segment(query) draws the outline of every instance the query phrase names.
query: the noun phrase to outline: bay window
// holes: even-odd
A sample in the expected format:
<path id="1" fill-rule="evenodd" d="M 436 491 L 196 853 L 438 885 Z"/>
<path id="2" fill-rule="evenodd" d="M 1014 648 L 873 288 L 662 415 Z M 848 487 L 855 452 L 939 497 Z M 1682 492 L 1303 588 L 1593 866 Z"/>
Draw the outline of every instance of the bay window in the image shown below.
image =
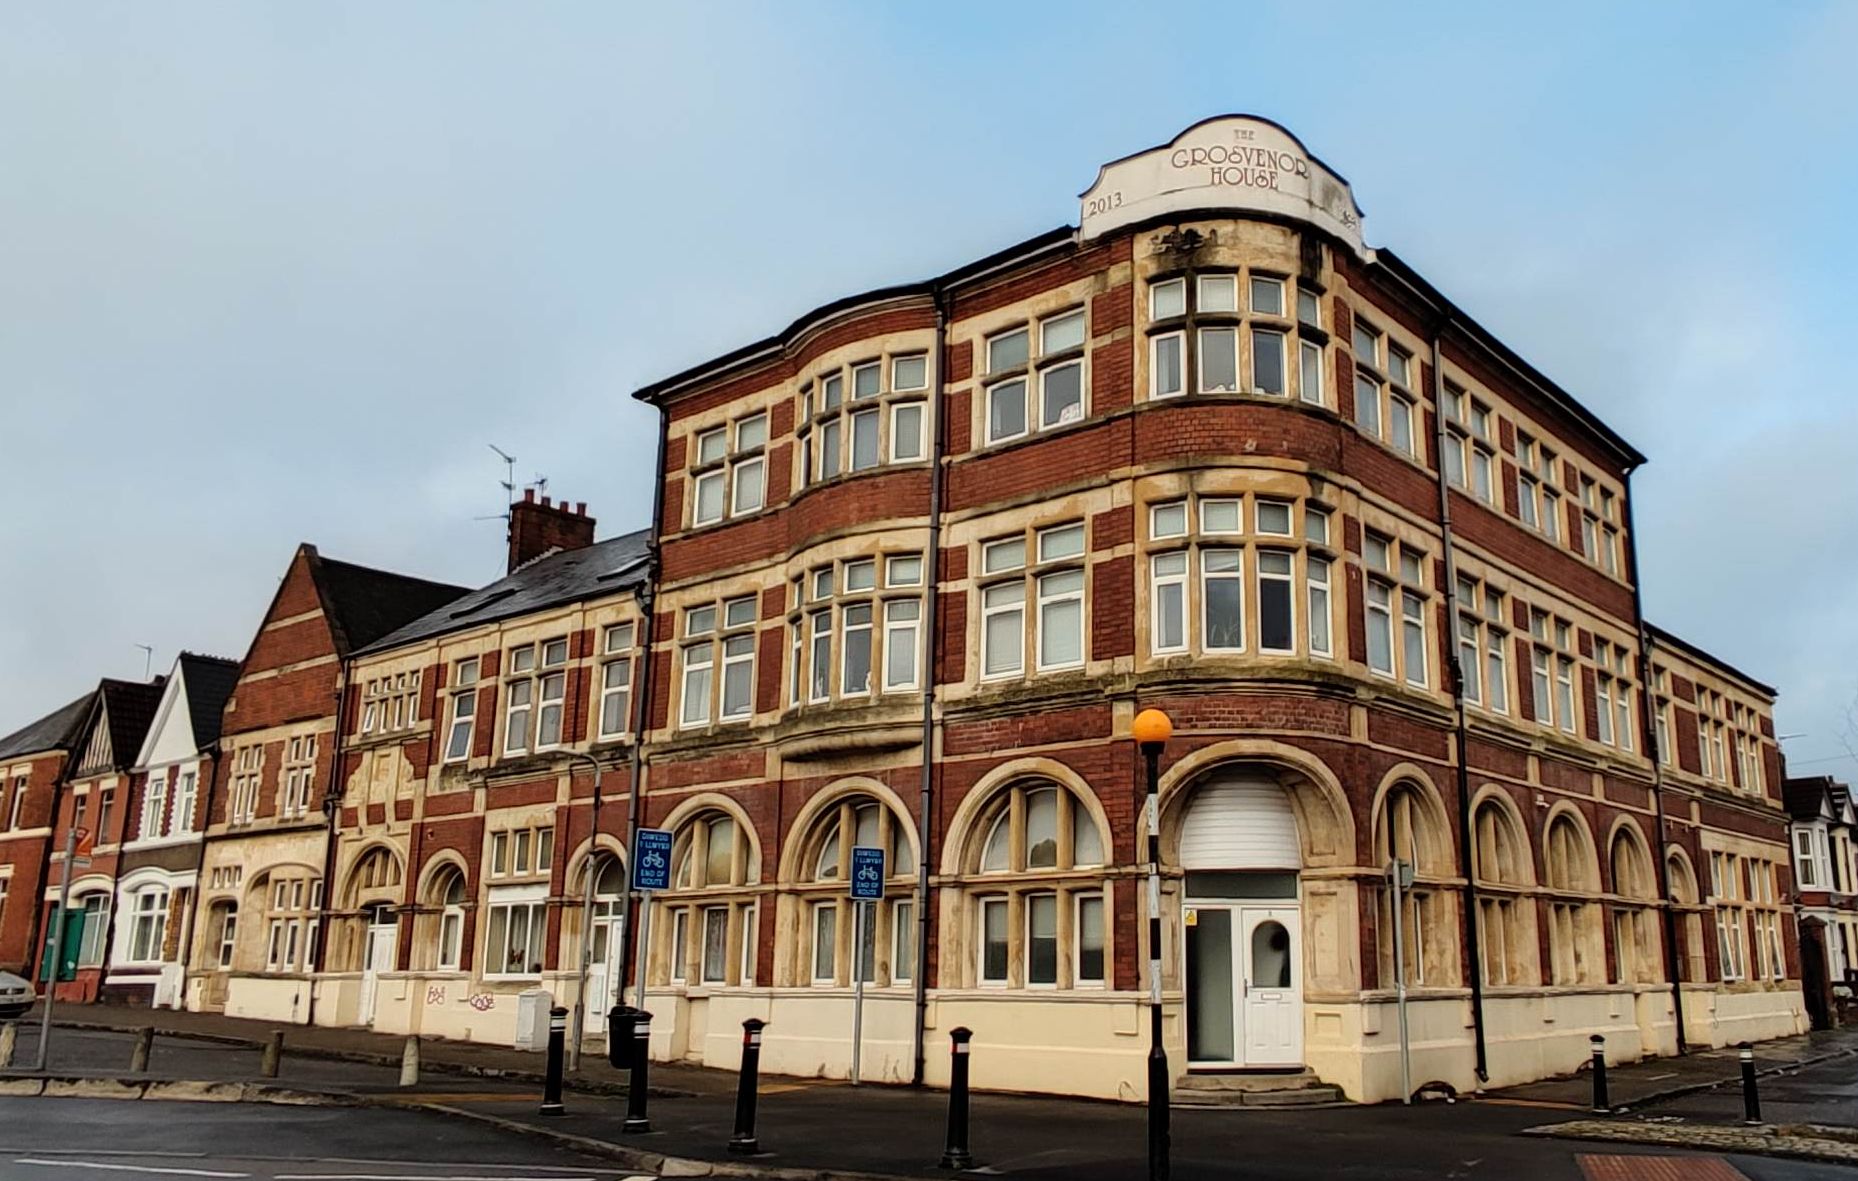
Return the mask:
<path id="1" fill-rule="evenodd" d="M 912 690 L 918 687 L 922 626 L 923 559 L 920 554 L 893 554 L 851 558 L 818 568 L 791 581 L 788 626 L 794 665 L 790 686 L 790 703 L 795 706 L 871 698 L 874 694 Z"/>
<path id="2" fill-rule="evenodd" d="M 1291 395 L 1291 342 L 1296 336 L 1298 393 L 1306 401 L 1321 404 L 1321 350 L 1324 339 L 1313 294 L 1298 291 L 1298 320 L 1289 319 L 1285 278 L 1259 273 L 1251 274 L 1243 286 L 1248 298 L 1241 308 L 1238 272 L 1159 277 L 1149 284 L 1149 398 L 1163 398 L 1187 393 L 1186 374 L 1193 373 L 1193 389 L 1200 393 L 1248 393 L 1279 397 Z"/>
<path id="3" fill-rule="evenodd" d="M 1310 504 L 1251 496 L 1249 531 L 1245 495 L 1206 496 L 1191 505 L 1185 500 L 1150 505 L 1148 514 L 1150 651 L 1159 656 L 1196 651 L 1211 654 L 1249 651 L 1329 656 L 1331 634 L 1327 511 Z"/>

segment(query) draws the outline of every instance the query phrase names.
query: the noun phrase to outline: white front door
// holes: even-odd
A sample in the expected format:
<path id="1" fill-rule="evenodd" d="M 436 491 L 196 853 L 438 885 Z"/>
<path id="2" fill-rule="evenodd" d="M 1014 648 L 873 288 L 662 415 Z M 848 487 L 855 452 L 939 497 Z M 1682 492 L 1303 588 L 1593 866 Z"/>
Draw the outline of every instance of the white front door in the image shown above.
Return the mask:
<path id="1" fill-rule="evenodd" d="M 1240 1024 L 1243 1031 L 1244 1065 L 1260 1067 L 1285 1067 L 1302 1065 L 1301 962 L 1299 940 L 1299 911 L 1293 907 L 1247 907 L 1240 910 L 1242 936 L 1239 949 L 1243 963 Z"/>
<path id="2" fill-rule="evenodd" d="M 1302 1022 L 1299 911 L 1294 905 L 1221 902 L 1188 902 L 1184 908 L 1187 981 L 1188 1054 L 1190 1065 L 1206 1069 L 1301 1066 L 1302 1057 Z"/>
<path id="3" fill-rule="evenodd" d="M 359 1021 L 363 1024 L 371 1024 L 374 1018 L 379 974 L 393 966 L 397 940 L 397 925 L 370 925 L 367 930 L 367 938 L 364 950 L 363 974 L 359 1007 Z"/>
<path id="4" fill-rule="evenodd" d="M 608 1011 L 616 1003 L 613 993 L 614 982 L 618 979 L 619 959 L 622 937 L 622 919 L 615 916 L 595 918 L 593 928 L 594 941 L 589 966 L 586 995 L 583 1004 L 585 1029 L 588 1034 L 602 1035 L 606 1032 Z"/>

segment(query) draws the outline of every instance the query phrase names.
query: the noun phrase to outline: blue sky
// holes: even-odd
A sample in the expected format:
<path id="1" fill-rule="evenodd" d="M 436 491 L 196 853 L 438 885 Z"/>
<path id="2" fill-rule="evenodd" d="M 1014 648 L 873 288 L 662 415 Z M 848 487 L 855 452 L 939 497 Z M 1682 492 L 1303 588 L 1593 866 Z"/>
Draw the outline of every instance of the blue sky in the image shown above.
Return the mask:
<path id="1" fill-rule="evenodd" d="M 296 541 L 313 540 L 329 555 L 477 584 L 501 573 L 500 493 L 493 441 L 617 532 L 646 520 L 653 423 L 630 389 L 781 327 L 806 308 L 856 290 L 929 275 L 1074 219 L 1097 166 L 1225 110 L 1277 118 L 1352 182 L 1373 244 L 1389 246 L 1652 457 L 1635 483 L 1649 614 L 1782 690 L 1779 720 L 1795 770 L 1857 776 L 1858 405 L 1851 362 L 1858 236 L 1848 205 L 1858 185 L 1858 5 L 1213 5 L 25 4 L 0 5 L 0 562 L 0 732 L 32 719 L 104 675 L 140 675 L 138 643 L 240 655 Z"/>

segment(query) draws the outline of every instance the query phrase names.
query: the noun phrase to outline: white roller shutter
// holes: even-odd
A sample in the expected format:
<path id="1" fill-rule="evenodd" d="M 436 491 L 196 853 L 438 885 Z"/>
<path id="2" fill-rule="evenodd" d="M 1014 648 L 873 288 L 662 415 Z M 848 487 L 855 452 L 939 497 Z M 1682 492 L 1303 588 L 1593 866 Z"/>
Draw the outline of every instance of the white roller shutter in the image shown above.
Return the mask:
<path id="1" fill-rule="evenodd" d="M 1196 788 L 1181 829 L 1180 862 L 1186 870 L 1300 869 L 1300 848 L 1296 818 L 1284 789 L 1272 778 L 1256 774 L 1211 779 Z"/>

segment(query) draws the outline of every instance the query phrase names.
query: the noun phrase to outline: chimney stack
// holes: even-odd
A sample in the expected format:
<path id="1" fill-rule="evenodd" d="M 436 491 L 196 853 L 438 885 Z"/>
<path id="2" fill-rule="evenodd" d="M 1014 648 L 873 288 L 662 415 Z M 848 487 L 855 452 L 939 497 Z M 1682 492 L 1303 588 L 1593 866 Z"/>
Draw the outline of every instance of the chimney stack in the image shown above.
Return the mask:
<path id="1" fill-rule="evenodd" d="M 588 547 L 594 540 L 596 520 L 586 514 L 584 501 L 571 508 L 566 500 L 557 505 L 544 495 L 538 503 L 534 489 L 525 489 L 523 499 L 510 505 L 508 571 L 513 572 L 520 566 L 552 550 L 572 550 Z"/>

